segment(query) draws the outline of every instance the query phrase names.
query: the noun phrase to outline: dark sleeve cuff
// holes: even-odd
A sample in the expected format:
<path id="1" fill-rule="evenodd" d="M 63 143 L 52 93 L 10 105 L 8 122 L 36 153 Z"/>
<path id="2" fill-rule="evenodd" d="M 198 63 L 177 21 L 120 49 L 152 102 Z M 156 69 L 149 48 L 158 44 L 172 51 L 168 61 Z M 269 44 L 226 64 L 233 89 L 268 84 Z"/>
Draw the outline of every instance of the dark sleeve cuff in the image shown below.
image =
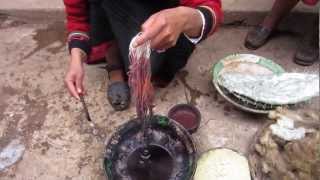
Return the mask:
<path id="1" fill-rule="evenodd" d="M 68 45 L 69 53 L 71 53 L 72 48 L 78 48 L 84 51 L 87 55 L 88 56 L 89 56 L 91 49 L 91 45 L 90 47 L 89 41 L 86 40 L 72 39 L 68 42 Z"/>
<path id="2" fill-rule="evenodd" d="M 197 9 L 204 15 L 205 21 L 205 26 L 204 28 L 202 40 L 206 38 L 207 38 L 207 37 L 211 31 L 212 28 L 214 23 L 212 12 L 208 9 L 204 7 L 199 7 L 195 8 Z"/>

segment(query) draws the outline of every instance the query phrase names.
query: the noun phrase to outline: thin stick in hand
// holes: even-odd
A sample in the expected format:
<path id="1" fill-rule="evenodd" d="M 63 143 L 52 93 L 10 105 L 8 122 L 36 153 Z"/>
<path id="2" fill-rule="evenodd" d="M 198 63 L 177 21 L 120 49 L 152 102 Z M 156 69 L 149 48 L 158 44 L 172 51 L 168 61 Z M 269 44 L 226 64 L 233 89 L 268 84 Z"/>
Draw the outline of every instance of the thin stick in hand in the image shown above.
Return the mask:
<path id="1" fill-rule="evenodd" d="M 80 95 L 80 100 L 83 106 L 83 109 L 86 115 L 87 120 L 91 122 L 92 121 L 90 115 L 86 104 L 84 99 L 83 95 Z"/>

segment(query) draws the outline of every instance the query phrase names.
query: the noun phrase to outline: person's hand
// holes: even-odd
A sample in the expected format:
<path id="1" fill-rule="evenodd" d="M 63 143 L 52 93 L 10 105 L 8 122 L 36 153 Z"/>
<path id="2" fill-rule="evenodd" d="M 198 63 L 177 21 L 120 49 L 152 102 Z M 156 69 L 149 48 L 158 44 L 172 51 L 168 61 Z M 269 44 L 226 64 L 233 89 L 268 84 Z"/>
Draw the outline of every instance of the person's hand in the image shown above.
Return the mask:
<path id="1" fill-rule="evenodd" d="M 71 58 L 68 71 L 65 77 L 65 83 L 71 95 L 79 100 L 80 98 L 79 96 L 84 94 L 83 81 L 84 77 L 84 73 L 83 62 L 86 57 L 86 56 L 80 49 L 74 48 L 71 51 Z"/>
<path id="2" fill-rule="evenodd" d="M 202 25 L 202 21 L 201 16 L 196 9 L 191 8 L 187 7 L 178 7 L 175 8 L 163 10 L 155 14 L 148 18 L 146 22 L 142 26 L 142 31 L 141 35 L 137 37 L 134 46 L 136 47 L 150 40 L 151 42 L 151 48 L 157 50 L 164 50 L 169 48 L 175 46 L 176 43 L 181 33 L 186 33 L 188 36 L 193 37 L 199 36 L 201 33 Z"/>

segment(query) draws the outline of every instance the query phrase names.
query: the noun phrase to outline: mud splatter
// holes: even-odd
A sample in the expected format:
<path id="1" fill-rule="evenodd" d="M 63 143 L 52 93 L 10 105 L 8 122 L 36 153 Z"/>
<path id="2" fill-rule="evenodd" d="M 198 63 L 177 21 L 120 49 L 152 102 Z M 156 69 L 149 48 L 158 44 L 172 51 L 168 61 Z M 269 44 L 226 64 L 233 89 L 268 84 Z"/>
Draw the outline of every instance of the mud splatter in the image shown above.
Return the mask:
<path id="1" fill-rule="evenodd" d="M 56 47 L 50 48 L 47 50 L 52 53 L 54 53 L 53 54 L 58 52 L 61 48 L 63 48 L 65 44 L 66 34 L 64 24 L 64 22 L 56 21 L 48 26 L 47 28 L 43 29 L 38 29 L 36 32 L 36 33 L 33 38 L 37 43 L 37 47 L 35 48 L 29 53 L 23 57 L 23 59 L 27 59 L 38 51 L 49 46 L 50 45 L 56 42 L 60 42 L 60 45 Z"/>
<path id="2" fill-rule="evenodd" d="M 10 92 L 9 93 L 13 92 L 7 88 L 9 87 L 2 87 L 2 88 L 0 92 L 0 100 L 1 98 L 0 107 L 0 121 L 4 119 L 4 113 L 7 106 L 7 102 L 6 104 L 5 99 L 7 99 L 8 94 L 6 93 Z"/>
<path id="3" fill-rule="evenodd" d="M 69 105 L 63 105 L 62 108 L 64 111 L 69 112 L 70 110 L 70 109 Z"/>
<path id="4" fill-rule="evenodd" d="M 82 168 L 88 165 L 88 163 L 89 165 L 91 160 L 92 162 L 93 157 L 91 156 L 88 156 L 84 157 L 80 157 L 80 159 L 78 163 L 77 164 L 77 165 L 79 169 L 78 174 L 82 174 L 81 173 Z"/>
<path id="5" fill-rule="evenodd" d="M 195 88 L 191 87 L 187 82 L 187 79 L 186 79 L 188 75 L 188 72 L 186 71 L 182 71 L 178 73 L 177 76 L 180 80 L 186 89 L 188 89 L 190 96 L 190 98 L 188 98 L 190 102 L 189 103 L 193 105 L 197 105 L 197 99 L 201 97 L 202 96 L 209 96 L 209 94 L 205 93 L 204 93 L 200 91 Z M 186 97 L 188 96 L 186 93 Z"/>
<path id="6" fill-rule="evenodd" d="M 2 24 L 8 17 L 8 15 L 0 13 L 0 28 Z"/>
<path id="7" fill-rule="evenodd" d="M 225 104 L 227 102 L 224 100 L 219 100 L 218 103 L 220 105 Z"/>
<path id="8" fill-rule="evenodd" d="M 2 149 L 10 143 L 12 139 L 18 138 L 19 134 L 19 133 L 17 129 L 18 124 L 20 119 L 22 118 L 21 115 L 14 115 L 10 121 L 8 121 L 7 127 L 6 127 L 4 135 L 0 138 L 0 149 Z"/>
<path id="9" fill-rule="evenodd" d="M 18 90 L 13 88 L 14 87 L 9 86 L 5 86 L 3 87 L 2 88 L 2 93 L 6 95 L 12 96 L 17 94 L 20 92 Z"/>
<path id="10" fill-rule="evenodd" d="M 225 107 L 224 105 L 223 111 L 224 109 L 224 114 L 225 116 L 229 116 L 232 110 L 232 108 L 230 106 L 226 105 Z"/>
<path id="11" fill-rule="evenodd" d="M 167 96 L 169 92 L 168 91 L 167 89 L 163 94 L 163 95 L 160 96 L 160 100 L 163 101 L 168 101 L 168 100 Z"/>
<path id="12" fill-rule="evenodd" d="M 0 12 L 0 29 L 4 29 L 9 28 L 21 26 L 21 25 L 26 24 L 26 22 L 19 20 L 18 20 L 13 17 L 8 18 L 10 17 L 6 14 L 1 14 Z"/>
<path id="13" fill-rule="evenodd" d="M 34 89 L 33 93 L 37 96 L 41 96 L 43 94 L 39 86 L 38 85 L 36 89 Z"/>
<path id="14" fill-rule="evenodd" d="M 213 97 L 214 101 L 217 102 L 219 98 L 218 93 L 215 89 L 213 95 Z"/>
<path id="15" fill-rule="evenodd" d="M 23 79 L 22 84 L 22 85 L 24 88 L 32 86 L 28 83 L 28 81 L 24 79 Z"/>
<path id="16" fill-rule="evenodd" d="M 38 143 L 34 144 L 32 148 L 35 149 L 40 149 L 41 150 L 41 154 L 44 155 L 45 155 L 48 150 L 50 149 L 51 145 L 47 142 L 40 142 L 42 143 Z"/>
<path id="17" fill-rule="evenodd" d="M 34 99 L 31 99 L 27 94 L 23 96 L 24 102 L 25 100 L 26 105 L 24 109 L 25 110 L 25 114 L 27 117 L 25 121 L 23 123 L 21 128 L 23 136 L 25 140 L 29 140 L 32 139 L 33 133 L 36 131 L 40 130 L 46 119 L 46 117 L 49 111 L 47 106 L 48 106 L 47 102 L 45 101 L 38 101 Z M 28 143 L 26 142 L 27 147 L 28 147 Z"/>
<path id="18" fill-rule="evenodd" d="M 4 118 L 4 113 L 7 107 L 7 103 L 3 102 L 1 102 L 0 105 L 0 120 L 1 122 Z M 3 98 L 0 96 L 0 97 L 2 100 Z"/>
<path id="19" fill-rule="evenodd" d="M 6 144 L 12 139 L 18 136 L 23 137 L 22 141 L 23 141 L 27 148 L 28 146 L 28 141 L 33 138 L 32 137 L 33 133 L 38 130 L 40 130 L 46 118 L 47 113 L 48 115 L 47 102 L 45 101 L 38 101 L 34 99 L 32 99 L 26 94 L 21 96 L 23 97 L 18 98 L 26 103 L 25 104 L 23 108 L 23 113 L 22 115 L 20 111 L 19 113 L 21 114 L 15 114 L 11 117 L 6 129 L 5 134 L 5 136 L 0 139 L 0 146 L 2 146 Z M 26 116 L 26 119 L 22 122 L 21 126 L 21 130 L 17 128 L 19 123 L 23 118 L 23 116 Z"/>
<path id="20" fill-rule="evenodd" d="M 178 86 L 179 84 L 179 82 L 175 79 L 172 83 L 172 85 L 174 88 Z"/>
<path id="21" fill-rule="evenodd" d="M 13 115 L 11 118 L 11 120 L 7 122 L 7 127 L 5 131 L 3 136 L 0 139 L 0 149 L 4 148 L 11 140 L 17 136 L 16 129 L 18 123 L 21 118 L 21 115 Z M 0 106 L 0 121 L 2 121 L 6 120 L 6 116 L 4 114 L 8 105 L 6 101 L 5 100 L 9 98 L 11 96 L 16 95 L 19 91 L 9 86 L 5 86 L 1 88 L 0 99 L 1 99 Z"/>

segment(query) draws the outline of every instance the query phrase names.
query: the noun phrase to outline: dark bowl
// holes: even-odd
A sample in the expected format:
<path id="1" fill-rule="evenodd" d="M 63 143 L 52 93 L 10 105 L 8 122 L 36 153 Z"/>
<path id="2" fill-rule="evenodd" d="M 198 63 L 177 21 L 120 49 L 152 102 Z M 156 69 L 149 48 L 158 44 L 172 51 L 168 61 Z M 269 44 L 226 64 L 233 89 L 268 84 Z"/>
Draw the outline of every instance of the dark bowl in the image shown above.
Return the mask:
<path id="1" fill-rule="evenodd" d="M 164 164 L 169 164 L 169 166 L 156 166 L 161 168 L 149 171 L 144 171 L 144 178 L 150 180 L 150 179 L 155 180 L 161 179 L 162 180 L 170 179 L 181 180 L 192 180 L 196 166 L 196 149 L 194 144 L 192 138 L 185 128 L 174 120 L 171 120 L 167 117 L 154 115 L 150 120 L 147 135 L 149 144 L 148 148 L 152 157 L 164 157 L 158 154 L 164 154 L 168 159 L 169 163 L 164 162 Z M 142 126 L 141 120 L 135 119 L 129 121 L 121 126 L 119 128 L 110 138 L 106 147 L 106 152 L 104 160 L 104 166 L 106 174 L 109 180 L 120 180 L 124 179 L 129 180 L 137 180 L 135 174 L 131 172 L 131 167 L 137 167 L 136 164 L 130 164 L 133 162 L 137 162 L 137 152 L 142 151 L 143 143 L 141 142 L 142 132 L 141 130 Z M 171 174 L 162 174 L 155 177 L 154 172 L 157 174 L 160 172 L 168 172 Z M 138 171 L 133 171 L 136 172 L 140 172 L 138 166 Z M 159 160 L 163 163 L 163 159 Z"/>
<path id="2" fill-rule="evenodd" d="M 187 129 L 190 134 L 196 132 L 200 125 L 201 119 L 201 115 L 199 110 L 194 106 L 190 104 L 178 104 L 171 108 L 168 113 L 168 117 L 176 121 L 180 124 L 186 129 Z"/>

